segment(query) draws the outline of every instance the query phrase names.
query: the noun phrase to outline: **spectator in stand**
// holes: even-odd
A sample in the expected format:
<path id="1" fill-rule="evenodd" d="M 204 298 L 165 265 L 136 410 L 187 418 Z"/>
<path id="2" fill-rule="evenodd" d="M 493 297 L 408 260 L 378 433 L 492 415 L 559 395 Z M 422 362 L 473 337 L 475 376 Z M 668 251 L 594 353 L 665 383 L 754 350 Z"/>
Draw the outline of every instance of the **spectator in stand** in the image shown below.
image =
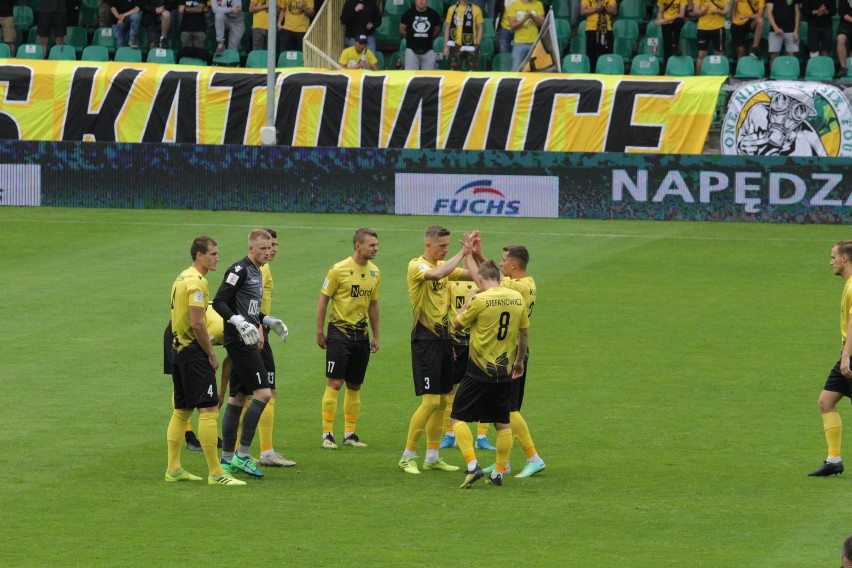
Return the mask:
<path id="1" fill-rule="evenodd" d="M 138 34 L 141 23 L 141 8 L 138 0 L 109 0 L 110 11 L 115 21 L 112 27 L 113 34 L 117 48 L 129 45 L 132 48 L 138 48 Z"/>
<path id="2" fill-rule="evenodd" d="M 515 0 L 496 0 L 494 5 L 495 19 L 498 22 L 496 32 L 498 44 L 497 49 L 500 53 L 510 53 L 512 50 L 512 45 L 514 34 L 509 22 L 509 16 L 508 11 L 511 5 Z"/>
<path id="3" fill-rule="evenodd" d="M 580 14 L 585 17 L 586 25 L 585 30 L 587 55 L 590 61 L 591 71 L 595 73 L 598 56 L 605 54 L 611 54 L 614 39 L 612 30 L 614 18 L 618 11 L 616 0 L 582 0 Z"/>
<path id="4" fill-rule="evenodd" d="M 658 10 L 656 19 L 656 23 L 661 30 L 663 39 L 661 49 L 658 55 L 665 61 L 670 55 L 681 55 L 681 51 L 679 46 L 681 33 L 686 18 L 687 0 L 658 0 Z"/>
<path id="5" fill-rule="evenodd" d="M 171 16 L 175 7 L 171 0 L 143 0 L 141 8 L 142 10 L 142 25 L 147 31 L 148 42 L 150 50 L 156 47 L 165 49 L 169 47 L 169 42 L 168 38 L 172 19 Z"/>
<path id="6" fill-rule="evenodd" d="M 350 69 L 364 69 L 377 70 L 377 59 L 374 54 L 367 46 L 368 40 L 368 36 L 362 34 L 355 38 L 355 45 L 345 48 L 341 53 L 338 62 L 342 67 Z"/>
<path id="7" fill-rule="evenodd" d="M 837 53 L 840 66 L 835 77 L 842 78 L 847 75 L 847 70 L 846 66 L 847 62 L 849 38 L 852 37 L 852 0 L 839 0 L 839 11 L 840 21 L 837 33 Z"/>
<path id="8" fill-rule="evenodd" d="M 67 27 L 66 23 L 67 15 L 66 4 L 65 0 L 42 0 L 38 8 L 37 23 L 37 29 L 38 39 L 42 49 L 45 59 L 48 55 L 48 42 L 52 32 L 56 44 L 60 45 L 64 44 L 64 36 L 66 35 Z"/>
<path id="9" fill-rule="evenodd" d="M 0 0 L 0 29 L 2 29 L 2 40 L 9 46 L 12 58 L 16 52 L 16 44 L 17 36 L 14 22 L 13 5 L 13 0 Z"/>
<path id="10" fill-rule="evenodd" d="M 375 29 L 381 25 L 382 15 L 376 0 L 345 0 L 340 19 L 345 27 L 345 37 L 344 46 L 349 47 L 353 46 L 357 37 L 363 35 L 367 37 L 367 47 L 372 52 L 376 52 L 376 44 L 374 35 Z"/>
<path id="11" fill-rule="evenodd" d="M 212 0 L 212 9 L 214 17 L 214 24 L 217 44 L 215 55 L 221 55 L 225 49 L 225 36 L 227 32 L 228 49 L 238 50 L 245 31 L 245 22 L 242 7 L 242 0 Z"/>
<path id="12" fill-rule="evenodd" d="M 783 44 L 786 55 L 795 55 L 799 49 L 799 28 L 801 16 L 801 0 L 767 0 L 766 14 L 770 27 L 770 31 L 768 39 L 768 48 L 770 56 L 770 66 L 780 52 Z"/>
<path id="13" fill-rule="evenodd" d="M 433 49 L 433 41 L 441 33 L 442 25 L 441 15 L 427 5 L 427 0 L 415 0 L 415 5 L 401 15 L 399 30 L 401 37 L 406 39 L 406 46 L 404 68 L 408 70 L 434 70 L 436 66 L 436 54 Z"/>
<path id="14" fill-rule="evenodd" d="M 452 70 L 461 70 L 464 62 L 467 62 L 468 70 L 473 71 L 479 70 L 480 43 L 483 33 L 483 21 L 482 10 L 468 0 L 457 0 L 459 1 L 448 9 L 445 22 L 444 33 L 445 44 L 444 51 L 444 56 L 450 58 L 450 66 Z"/>
<path id="15" fill-rule="evenodd" d="M 303 39 L 315 12 L 313 0 L 286 0 L 285 9 L 279 11 L 277 19 L 278 25 L 278 51 L 303 51 Z"/>
<path id="16" fill-rule="evenodd" d="M 736 50 L 738 59 L 745 56 L 749 33 L 753 32 L 752 46 L 750 52 L 753 57 L 760 58 L 759 47 L 764 27 L 764 20 L 765 0 L 735 0 L 731 17 L 731 36 L 733 45 Z"/>
<path id="17" fill-rule="evenodd" d="M 518 0 L 513 2 L 508 11 L 510 19 L 510 25 L 514 33 L 514 42 L 512 50 L 512 62 L 513 70 L 519 70 L 521 65 L 534 46 L 538 38 L 540 28 L 543 24 L 545 15 L 542 3 L 538 0 Z"/>
<path id="18" fill-rule="evenodd" d="M 179 0 L 178 10 L 181 16 L 180 32 L 181 48 L 181 52 L 187 55 L 195 57 L 201 54 L 202 49 L 206 53 L 205 42 L 206 44 L 206 31 L 207 27 L 204 13 L 206 8 L 206 3 L 202 0 Z M 202 55 L 202 58 L 207 58 Z"/>
<path id="19" fill-rule="evenodd" d="M 269 24 L 268 18 L 269 8 L 269 4 L 268 0 L 251 0 L 249 7 L 249 12 L 253 13 L 252 26 L 252 50 L 262 50 L 267 48 L 267 39 Z M 277 12 L 284 11 L 284 6 L 280 0 L 277 4 Z"/>
<path id="20" fill-rule="evenodd" d="M 699 75 L 703 60 L 708 54 L 712 47 L 716 53 L 724 53 L 724 45 L 726 16 L 730 11 L 730 6 L 727 0 L 697 0 L 693 11 L 694 15 L 698 16 L 697 33 L 698 54 L 695 64 L 695 74 Z"/>
<path id="21" fill-rule="evenodd" d="M 830 54 L 833 42 L 833 18 L 837 12 L 836 0 L 803 0 L 804 17 L 808 24 L 807 43 L 811 58 L 820 55 L 826 56 Z"/>

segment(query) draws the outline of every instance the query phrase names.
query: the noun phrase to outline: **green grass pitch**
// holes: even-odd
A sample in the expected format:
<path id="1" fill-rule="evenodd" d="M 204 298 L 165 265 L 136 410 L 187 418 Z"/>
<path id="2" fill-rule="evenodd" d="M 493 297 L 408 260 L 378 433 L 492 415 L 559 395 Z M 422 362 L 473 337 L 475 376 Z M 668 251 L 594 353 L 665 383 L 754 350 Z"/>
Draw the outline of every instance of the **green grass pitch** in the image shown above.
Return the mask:
<path id="1" fill-rule="evenodd" d="M 816 398 L 839 350 L 838 304 L 843 283 L 828 267 L 831 244 L 851 234 L 841 226 L 398 217 L 211 212 L 0 208 L 0 321 L 2 326 L 0 440 L 4 462 L 0 491 L 0 566 L 226 566 L 235 564 L 305 566 L 613 566 L 790 567 L 838 565 L 840 541 L 852 530 L 852 476 L 814 479 L 805 475 L 825 458 L 825 446 Z M 487 257 L 498 257 L 504 244 L 523 242 L 531 251 L 530 273 L 537 279 L 538 300 L 531 330 L 532 354 L 524 412 L 548 469 L 533 478 L 459 491 L 460 475 L 438 472 L 409 477 L 396 468 L 415 401 L 411 385 L 405 264 L 422 252 L 422 230 L 432 223 L 445 223 L 459 238 L 463 230 L 480 229 Z M 170 413 L 170 380 L 161 373 L 161 337 L 172 279 L 189 264 L 188 246 L 195 235 L 207 234 L 219 241 L 221 269 L 208 275 L 214 292 L 226 267 L 245 254 L 247 231 L 261 225 L 278 229 L 281 248 L 274 265 L 273 311 L 290 326 L 290 341 L 274 344 L 280 379 L 275 436 L 277 449 L 299 463 L 291 469 L 266 468 L 266 478 L 241 489 L 164 483 L 166 426 Z M 324 354 L 315 344 L 314 317 L 319 288 L 328 266 L 350 254 L 353 229 L 364 224 L 378 229 L 382 272 L 381 349 L 370 361 L 358 431 L 369 448 L 320 449 Z M 201 454 L 183 451 L 183 466 L 197 474 L 207 474 Z M 445 460 L 461 466 L 459 450 L 444 450 Z M 524 454 L 515 446 L 512 464 L 521 467 Z M 840 411 L 851 425 L 852 417 L 845 403 Z"/>

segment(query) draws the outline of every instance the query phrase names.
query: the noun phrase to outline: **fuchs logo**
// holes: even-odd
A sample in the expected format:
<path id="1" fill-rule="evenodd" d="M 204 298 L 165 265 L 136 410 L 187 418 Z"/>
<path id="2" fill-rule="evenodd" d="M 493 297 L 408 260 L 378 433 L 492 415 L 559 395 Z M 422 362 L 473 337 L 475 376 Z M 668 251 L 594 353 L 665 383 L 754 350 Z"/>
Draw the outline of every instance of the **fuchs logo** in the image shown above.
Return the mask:
<path id="1" fill-rule="evenodd" d="M 722 127 L 721 150 L 724 155 L 776 156 L 852 156 L 852 111 L 846 98 L 836 86 L 813 82 L 809 83 L 792 81 L 767 81 L 748 83 L 736 90 L 731 97 Z"/>
<path id="2" fill-rule="evenodd" d="M 439 198 L 434 201 L 433 214 L 444 214 L 459 215 L 464 214 L 486 216 L 511 216 L 518 215 L 520 207 L 520 200 L 509 200 L 504 192 L 492 186 L 492 180 L 477 180 L 464 185 L 455 191 L 451 198 Z"/>

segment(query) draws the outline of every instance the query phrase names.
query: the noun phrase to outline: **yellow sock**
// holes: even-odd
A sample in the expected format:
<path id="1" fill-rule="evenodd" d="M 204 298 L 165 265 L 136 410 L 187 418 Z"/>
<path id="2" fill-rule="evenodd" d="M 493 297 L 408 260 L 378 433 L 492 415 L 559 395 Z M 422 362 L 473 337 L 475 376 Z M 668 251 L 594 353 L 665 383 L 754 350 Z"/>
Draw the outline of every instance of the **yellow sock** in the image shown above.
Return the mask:
<path id="1" fill-rule="evenodd" d="M 180 472 L 182 468 L 180 458 L 181 449 L 184 442 L 184 435 L 186 426 L 192 413 L 192 409 L 174 409 L 167 430 L 167 447 L 168 461 L 167 470 L 174 473 Z"/>
<path id="2" fill-rule="evenodd" d="M 260 450 L 262 452 L 273 450 L 273 432 L 275 413 L 275 405 L 276 397 L 274 396 L 268 400 L 263 412 L 258 423 L 258 433 L 260 441 Z"/>
<path id="3" fill-rule="evenodd" d="M 446 407 L 444 413 L 444 430 L 446 433 L 450 433 L 454 432 L 450 417 L 452 410 L 453 403 L 455 395 L 455 390 L 454 390 L 447 395 L 447 400 Z"/>
<path id="4" fill-rule="evenodd" d="M 410 451 L 416 451 L 417 446 L 430 418 L 440 406 L 440 395 L 425 394 L 421 396 L 421 403 L 415 411 L 411 418 L 407 438 L 406 449 Z"/>
<path id="5" fill-rule="evenodd" d="M 523 449 L 527 458 L 534 457 L 537 453 L 528 426 L 524 419 L 519 412 L 510 412 L 510 426 L 515 438 L 517 438 L 519 443 Z"/>
<path id="6" fill-rule="evenodd" d="M 217 411 L 201 412 L 200 411 L 198 421 L 199 438 L 210 476 L 218 477 L 222 475 L 222 469 L 220 463 L 217 446 L 218 438 L 218 420 L 219 412 Z"/>
<path id="7" fill-rule="evenodd" d="M 504 472 L 506 464 L 510 457 L 513 443 L 513 436 L 511 428 L 510 429 L 500 430 L 497 431 L 496 444 L 496 463 L 494 471 L 499 472 Z"/>
<path id="8" fill-rule="evenodd" d="M 337 409 L 339 391 L 329 386 L 326 386 L 322 399 L 322 410 L 321 412 L 322 416 L 323 432 L 333 432 L 333 427 Z"/>
<path id="9" fill-rule="evenodd" d="M 836 411 L 832 412 L 827 412 L 822 414 L 826 441 L 828 446 L 828 457 L 841 457 L 842 423 L 840 413 Z"/>
<path id="10" fill-rule="evenodd" d="M 482 422 L 478 423 L 477 435 L 480 436 L 486 436 L 488 432 L 490 424 L 488 423 L 480 423 Z"/>
<path id="11" fill-rule="evenodd" d="M 476 459 L 473 443 L 473 436 L 469 427 L 468 424 L 462 421 L 457 421 L 453 426 L 457 444 L 463 455 L 465 462 L 468 463 Z"/>
<path id="12" fill-rule="evenodd" d="M 447 398 L 448 395 L 439 395 L 439 404 L 427 421 L 426 427 L 427 445 L 427 449 L 438 450 L 443 434 L 444 413 L 446 408 Z"/>
<path id="13" fill-rule="evenodd" d="M 359 416 L 361 407 L 360 390 L 354 390 L 346 388 L 344 395 L 344 411 L 345 423 L 344 432 L 347 434 L 356 432 L 356 426 Z"/>
<path id="14" fill-rule="evenodd" d="M 186 426 L 185 428 L 185 432 L 191 432 L 192 430 L 192 426 L 191 421 L 187 420 Z"/>

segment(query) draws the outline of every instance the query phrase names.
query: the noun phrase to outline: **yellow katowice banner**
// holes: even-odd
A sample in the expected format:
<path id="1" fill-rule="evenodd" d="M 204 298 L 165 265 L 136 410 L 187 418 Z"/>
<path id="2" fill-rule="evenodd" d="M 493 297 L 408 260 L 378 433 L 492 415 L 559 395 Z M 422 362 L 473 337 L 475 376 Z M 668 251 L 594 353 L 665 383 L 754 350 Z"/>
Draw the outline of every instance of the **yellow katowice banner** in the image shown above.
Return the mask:
<path id="1" fill-rule="evenodd" d="M 276 124 L 281 145 L 314 146 L 576 152 L 698 153 L 702 151 L 723 77 L 641 77 L 592 75 L 435 72 L 281 69 L 276 77 Z M 265 70 L 152 64 L 4 60 L 0 62 L 0 138 L 28 140 L 230 144 L 260 144 L 259 132 L 266 120 L 266 77 Z"/>

